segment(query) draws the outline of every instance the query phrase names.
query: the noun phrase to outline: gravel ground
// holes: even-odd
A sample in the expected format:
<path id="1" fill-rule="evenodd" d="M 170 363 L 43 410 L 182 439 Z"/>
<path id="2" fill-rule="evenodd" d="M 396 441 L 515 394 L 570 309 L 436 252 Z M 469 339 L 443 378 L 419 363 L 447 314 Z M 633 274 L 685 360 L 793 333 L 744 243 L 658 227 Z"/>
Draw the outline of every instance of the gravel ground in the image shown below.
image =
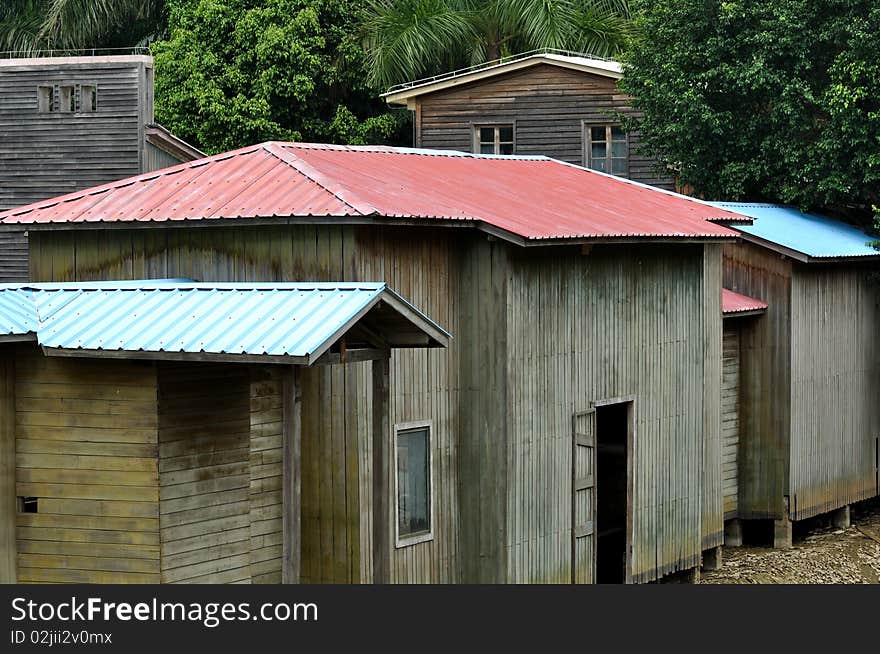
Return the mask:
<path id="1" fill-rule="evenodd" d="M 835 530 L 827 518 L 814 519 L 803 525 L 796 525 L 794 544 L 792 550 L 777 550 L 761 547 L 723 548 L 723 566 L 719 570 L 702 573 L 701 583 L 722 584 L 880 584 L 880 501 L 874 500 L 852 506 L 852 526 L 844 530 Z"/>

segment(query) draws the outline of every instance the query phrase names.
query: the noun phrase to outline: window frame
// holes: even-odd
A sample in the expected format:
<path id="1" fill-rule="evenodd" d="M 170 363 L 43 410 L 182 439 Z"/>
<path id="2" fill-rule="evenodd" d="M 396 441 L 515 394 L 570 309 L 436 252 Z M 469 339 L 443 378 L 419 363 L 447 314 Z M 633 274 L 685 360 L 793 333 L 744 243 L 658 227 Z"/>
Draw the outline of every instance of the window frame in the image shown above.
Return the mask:
<path id="1" fill-rule="evenodd" d="M 419 421 L 396 423 L 393 428 L 394 497 L 393 502 L 394 509 L 393 513 L 395 542 L 395 549 L 398 549 L 434 540 L 435 526 L 435 514 L 434 505 L 435 485 L 433 459 L 433 444 L 432 439 L 433 423 L 430 419 Z M 430 527 L 428 531 L 415 534 L 401 536 L 399 518 L 399 488 L 398 465 L 398 444 L 400 432 L 427 429 L 428 472 L 429 490 L 428 496 Z"/>
<path id="2" fill-rule="evenodd" d="M 630 179 L 630 137 L 629 133 L 624 131 L 626 151 L 626 156 L 624 157 L 625 167 L 625 173 L 620 174 L 612 172 L 613 166 L 611 128 L 622 128 L 621 124 L 617 122 L 597 122 L 583 121 L 582 126 L 582 141 L 583 145 L 582 154 L 583 166 L 594 171 L 620 177 Z M 597 170 L 591 166 L 592 136 L 592 128 L 604 127 L 606 134 L 606 156 L 605 158 L 607 169 L 603 171 Z"/>
<path id="3" fill-rule="evenodd" d="M 76 81 L 63 80 L 57 81 L 41 82 L 37 84 L 37 112 L 41 114 L 65 114 L 70 115 L 93 114 L 98 112 L 98 104 L 99 86 L 97 82 L 89 81 Z M 85 93 L 89 94 L 89 102 L 84 104 L 83 99 Z"/>
<path id="4" fill-rule="evenodd" d="M 507 156 L 516 155 L 517 150 L 516 135 L 516 121 L 508 122 L 480 122 L 471 124 L 472 132 L 472 153 L 485 156 Z M 492 128 L 494 131 L 494 140 L 493 145 L 495 151 L 491 154 L 484 154 L 480 152 L 480 147 L 481 143 L 480 136 L 480 130 L 484 128 Z M 500 128 L 511 128 L 512 134 L 510 143 L 512 147 L 512 151 L 511 155 L 502 155 L 500 152 L 500 145 L 502 142 L 500 139 Z"/>

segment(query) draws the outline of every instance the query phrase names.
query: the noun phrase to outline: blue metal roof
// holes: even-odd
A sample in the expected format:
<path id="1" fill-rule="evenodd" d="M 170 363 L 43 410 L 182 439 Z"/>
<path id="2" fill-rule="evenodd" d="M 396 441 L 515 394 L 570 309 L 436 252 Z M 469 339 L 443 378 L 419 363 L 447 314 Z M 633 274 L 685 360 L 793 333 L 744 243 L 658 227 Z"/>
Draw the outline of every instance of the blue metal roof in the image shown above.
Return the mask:
<path id="1" fill-rule="evenodd" d="M 877 239 L 854 227 L 828 217 L 810 213 L 804 213 L 795 208 L 782 205 L 755 203 L 713 202 L 716 206 L 752 217 L 754 221 L 752 225 L 736 225 L 732 228 L 767 242 L 815 259 L 880 256 L 880 251 L 869 244 Z"/>
<path id="2" fill-rule="evenodd" d="M 71 284 L 0 285 L 0 335 L 33 333 L 42 347 L 63 350 L 265 356 L 309 365 L 382 300 L 396 310 L 394 319 L 404 325 L 404 329 L 426 333 L 425 345 L 444 345 L 450 335 L 382 283 L 331 283 L 203 284 L 162 280 L 158 282 L 110 282 Z"/>

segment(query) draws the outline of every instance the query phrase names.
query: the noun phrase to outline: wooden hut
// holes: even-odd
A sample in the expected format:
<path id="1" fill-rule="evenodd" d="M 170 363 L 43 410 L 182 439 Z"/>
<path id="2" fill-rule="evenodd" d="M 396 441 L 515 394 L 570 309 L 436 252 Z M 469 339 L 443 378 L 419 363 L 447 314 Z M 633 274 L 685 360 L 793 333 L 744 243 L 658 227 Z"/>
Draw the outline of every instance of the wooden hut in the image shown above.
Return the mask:
<path id="1" fill-rule="evenodd" d="M 443 347 L 449 335 L 382 284 L 200 284 L 148 282 L 42 285 L 0 288 L 0 367 L 2 371 L 0 443 L 0 535 L 0 581 L 86 583 L 275 583 L 300 581 L 302 506 L 301 436 L 304 426 L 331 419 L 301 385 L 302 368 L 336 367 L 349 361 L 372 361 L 373 395 L 365 402 L 343 393 L 334 406 L 348 429 L 346 442 L 331 445 L 355 449 L 370 430 L 388 431 L 388 356 L 391 348 Z M 363 468 L 356 456 L 332 478 L 356 504 L 362 487 L 387 483 L 388 467 Z M 354 541 L 342 543 L 340 564 L 357 566 L 374 552 L 362 551 L 358 531 L 371 525 L 354 524 Z M 386 439 L 375 438 L 375 452 L 381 461 L 389 461 Z M 390 551 L 383 548 L 371 568 L 381 570 Z M 377 518 L 372 523 L 382 536 L 391 528 Z M 381 506 L 373 515 L 391 516 Z"/>
<path id="2" fill-rule="evenodd" d="M 848 504 L 878 495 L 878 438 L 880 434 L 880 346 L 876 343 L 880 316 L 880 252 L 869 245 L 873 237 L 835 220 L 783 206 L 762 204 L 718 203 L 724 207 L 753 217 L 753 225 L 739 226 L 743 241 L 724 246 L 724 287 L 767 302 L 766 313 L 758 319 L 741 322 L 738 331 L 740 353 L 738 479 L 737 518 L 744 520 L 768 519 L 775 521 L 775 544 L 782 547 L 791 545 L 791 522 L 835 510 L 840 524 L 848 522 Z M 732 543 L 740 542 L 742 526 L 735 522 L 728 527 Z"/>
<path id="3" fill-rule="evenodd" d="M 626 131 L 621 124 L 621 116 L 634 114 L 629 97 L 617 90 L 617 82 L 622 76 L 622 68 L 618 62 L 589 56 L 557 52 L 542 52 L 520 55 L 497 62 L 398 85 L 382 95 L 390 105 L 405 105 L 414 115 L 414 146 L 426 148 L 490 154 L 543 155 L 671 190 L 675 186 L 671 175 L 659 171 L 657 162 L 639 152 L 640 136 L 637 131 Z"/>
<path id="4" fill-rule="evenodd" d="M 0 210 L 6 209 L 202 157 L 202 153 L 154 123 L 153 106 L 153 59 L 144 55 L 113 55 L 109 56 L 48 57 L 0 59 L 0 122 L 2 126 L 2 149 L 0 153 Z M 23 229 L 0 234 L 0 282 L 27 282 L 28 267 L 26 235 Z"/>
<path id="5" fill-rule="evenodd" d="M 738 214 L 670 193 L 542 157 L 492 157 L 395 148 L 266 143 L 4 213 L 0 224 L 31 230 L 31 277 L 46 282 L 183 277 L 205 282 L 299 280 L 385 281 L 454 335 L 447 349 L 394 351 L 391 358 L 389 460 L 376 460 L 372 432 L 356 439 L 341 403 L 351 397 L 369 415 L 370 370 L 356 361 L 302 373 L 303 396 L 325 410 L 304 421 L 302 437 L 302 580 L 312 582 L 539 582 L 648 581 L 699 567 L 702 551 L 720 546 L 723 534 L 720 451 L 721 246 L 737 234 L 719 223 L 745 219 Z M 377 462 L 395 471 L 388 484 L 353 486 L 341 472 L 356 468 L 368 477 Z M 384 546 L 371 540 L 379 501 L 395 516 Z M 377 547 L 388 556 L 388 572 L 373 569 L 373 558 L 351 558 L 359 542 L 361 552 Z M 431 478 L 430 487 L 412 488 L 412 479 Z"/>

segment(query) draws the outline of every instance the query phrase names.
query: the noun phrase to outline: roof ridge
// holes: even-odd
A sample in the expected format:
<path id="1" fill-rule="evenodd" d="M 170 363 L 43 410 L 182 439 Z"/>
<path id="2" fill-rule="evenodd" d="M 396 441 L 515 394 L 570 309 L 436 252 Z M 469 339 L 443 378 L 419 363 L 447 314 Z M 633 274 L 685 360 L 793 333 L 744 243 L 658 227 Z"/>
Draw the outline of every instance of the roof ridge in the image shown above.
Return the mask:
<path id="1" fill-rule="evenodd" d="M 362 200 L 348 189 L 339 184 L 334 184 L 328 177 L 294 153 L 289 151 L 281 142 L 272 141 L 261 144 L 263 149 L 285 163 L 332 195 L 337 199 L 360 215 L 371 215 L 380 214 L 379 209 Z"/>

